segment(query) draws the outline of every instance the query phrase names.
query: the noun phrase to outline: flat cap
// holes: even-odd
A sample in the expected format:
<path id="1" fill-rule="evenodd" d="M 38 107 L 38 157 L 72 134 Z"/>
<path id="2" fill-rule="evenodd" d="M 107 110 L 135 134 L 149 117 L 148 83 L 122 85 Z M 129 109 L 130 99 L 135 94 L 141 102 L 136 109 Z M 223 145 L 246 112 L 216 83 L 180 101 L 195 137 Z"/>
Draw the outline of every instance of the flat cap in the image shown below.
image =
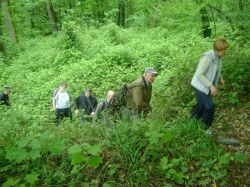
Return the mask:
<path id="1" fill-rule="evenodd" d="M 156 74 L 157 76 L 158 72 L 152 67 L 147 67 L 146 69 L 145 67 L 144 73 L 149 73 Z"/>
<path id="2" fill-rule="evenodd" d="M 12 87 L 8 86 L 4 86 L 3 89 L 6 90 L 11 91 L 12 89 Z"/>

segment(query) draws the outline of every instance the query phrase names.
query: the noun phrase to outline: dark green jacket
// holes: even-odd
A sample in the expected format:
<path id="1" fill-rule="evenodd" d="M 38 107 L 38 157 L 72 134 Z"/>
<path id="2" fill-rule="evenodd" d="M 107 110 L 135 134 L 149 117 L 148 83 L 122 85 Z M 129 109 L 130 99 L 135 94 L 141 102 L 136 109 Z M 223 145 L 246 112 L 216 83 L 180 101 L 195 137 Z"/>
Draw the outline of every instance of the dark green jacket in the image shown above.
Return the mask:
<path id="1" fill-rule="evenodd" d="M 133 109 L 139 113 L 143 112 L 147 113 L 151 111 L 150 100 L 151 100 L 152 92 L 152 88 L 151 83 L 149 86 L 147 83 L 144 77 L 142 76 L 133 82 L 127 85 L 128 91 L 126 99 L 128 108 Z"/>

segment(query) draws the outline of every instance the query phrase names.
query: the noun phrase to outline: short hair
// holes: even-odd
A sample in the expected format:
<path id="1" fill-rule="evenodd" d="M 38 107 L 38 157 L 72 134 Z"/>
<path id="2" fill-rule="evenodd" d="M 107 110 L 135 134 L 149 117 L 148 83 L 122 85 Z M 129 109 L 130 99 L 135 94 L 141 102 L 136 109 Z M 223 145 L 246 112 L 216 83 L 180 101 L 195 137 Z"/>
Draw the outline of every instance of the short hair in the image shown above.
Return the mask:
<path id="1" fill-rule="evenodd" d="M 68 86 L 67 82 L 63 82 L 59 85 L 62 86 L 66 86 L 67 87 Z"/>
<path id="2" fill-rule="evenodd" d="M 214 43 L 213 46 L 214 50 L 218 51 L 222 51 L 227 49 L 229 45 L 227 41 L 223 38 L 217 38 Z"/>
<path id="3" fill-rule="evenodd" d="M 84 91 L 85 93 L 88 92 L 92 92 L 92 88 L 86 88 Z"/>

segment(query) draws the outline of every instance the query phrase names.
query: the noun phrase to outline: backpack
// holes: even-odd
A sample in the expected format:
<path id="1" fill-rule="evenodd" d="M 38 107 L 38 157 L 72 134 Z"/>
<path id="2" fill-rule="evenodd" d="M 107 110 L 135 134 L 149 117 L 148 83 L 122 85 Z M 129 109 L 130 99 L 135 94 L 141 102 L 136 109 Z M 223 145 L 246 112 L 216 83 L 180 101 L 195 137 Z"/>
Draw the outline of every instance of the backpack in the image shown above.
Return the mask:
<path id="1" fill-rule="evenodd" d="M 109 105 L 112 110 L 118 112 L 119 112 L 120 108 L 127 105 L 126 100 L 128 92 L 128 88 L 126 84 L 124 85 L 123 85 L 121 89 L 117 92 L 114 95 L 111 101 L 110 100 L 110 105 Z"/>

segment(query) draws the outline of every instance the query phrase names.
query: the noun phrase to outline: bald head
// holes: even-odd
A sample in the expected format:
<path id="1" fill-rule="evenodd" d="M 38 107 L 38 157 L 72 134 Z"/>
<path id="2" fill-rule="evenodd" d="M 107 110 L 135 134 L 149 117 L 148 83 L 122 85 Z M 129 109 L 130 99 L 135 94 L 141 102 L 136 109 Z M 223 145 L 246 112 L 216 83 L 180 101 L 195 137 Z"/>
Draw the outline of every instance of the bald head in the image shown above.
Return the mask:
<path id="1" fill-rule="evenodd" d="M 108 103 L 113 97 L 114 95 L 114 91 L 110 90 L 107 92 L 107 97 L 106 95 L 107 98 Z"/>

